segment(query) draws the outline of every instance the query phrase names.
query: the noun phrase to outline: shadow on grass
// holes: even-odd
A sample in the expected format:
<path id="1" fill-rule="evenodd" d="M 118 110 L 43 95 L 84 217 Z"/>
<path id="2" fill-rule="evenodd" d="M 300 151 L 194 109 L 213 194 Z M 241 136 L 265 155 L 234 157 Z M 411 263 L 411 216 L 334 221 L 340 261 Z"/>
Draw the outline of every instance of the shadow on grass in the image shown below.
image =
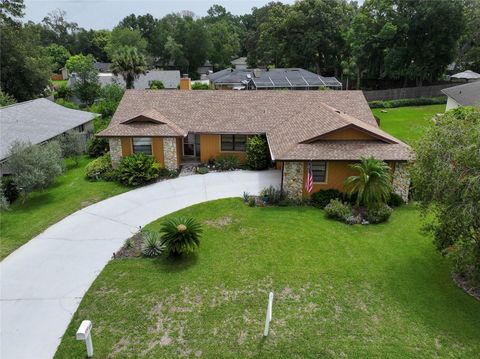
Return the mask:
<path id="1" fill-rule="evenodd" d="M 191 254 L 180 256 L 169 256 L 161 257 L 157 263 L 158 267 L 159 265 L 163 271 L 169 273 L 175 273 L 183 271 L 195 265 L 198 261 L 198 257 L 196 253 L 191 253 Z"/>

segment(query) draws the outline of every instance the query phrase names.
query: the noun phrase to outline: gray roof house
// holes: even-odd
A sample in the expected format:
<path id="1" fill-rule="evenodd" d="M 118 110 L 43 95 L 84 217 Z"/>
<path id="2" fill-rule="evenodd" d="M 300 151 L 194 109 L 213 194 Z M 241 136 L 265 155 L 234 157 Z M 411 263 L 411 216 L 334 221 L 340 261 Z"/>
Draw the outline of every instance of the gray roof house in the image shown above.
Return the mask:
<path id="1" fill-rule="evenodd" d="M 477 81 L 457 86 L 446 88 L 441 91 L 449 98 L 447 100 L 446 111 L 461 106 L 472 106 L 480 109 L 480 80 Z"/>
<path id="2" fill-rule="evenodd" d="M 210 74 L 207 78 L 219 89 L 255 90 L 266 89 L 281 89 L 308 90 L 317 89 L 323 87 L 338 89 L 342 89 L 342 84 L 334 77 L 325 77 L 300 68 L 253 69 L 233 69 L 229 68 Z"/>
<path id="3" fill-rule="evenodd" d="M 28 142 L 35 144 L 40 144 L 52 139 L 69 131 L 76 131 L 82 133 L 93 132 L 93 120 L 96 115 L 92 113 L 78 110 L 70 109 L 43 98 L 10 105 L 0 109 L 0 162 L 6 161 L 11 146 L 15 141 Z M 0 170 L 0 174 L 9 173 L 4 170 Z"/>

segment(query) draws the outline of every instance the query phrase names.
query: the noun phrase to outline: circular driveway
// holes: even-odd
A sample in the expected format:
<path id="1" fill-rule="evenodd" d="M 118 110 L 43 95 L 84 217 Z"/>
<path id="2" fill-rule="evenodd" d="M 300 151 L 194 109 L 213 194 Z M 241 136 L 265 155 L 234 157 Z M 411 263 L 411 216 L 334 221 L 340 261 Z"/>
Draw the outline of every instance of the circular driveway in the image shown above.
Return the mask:
<path id="1" fill-rule="evenodd" d="M 244 191 L 257 195 L 261 189 L 271 185 L 280 187 L 281 171 L 270 170 L 261 172 L 239 171 L 187 176 L 160 182 L 127 192 L 92 205 L 76 212 L 55 224 L 4 259 L 0 264 L 1 294 L 0 358 L 5 359 L 34 359 L 52 358 L 69 323 L 83 296 L 102 269 L 123 243 L 143 226 L 164 215 L 201 202 L 230 197 L 241 197 Z"/>

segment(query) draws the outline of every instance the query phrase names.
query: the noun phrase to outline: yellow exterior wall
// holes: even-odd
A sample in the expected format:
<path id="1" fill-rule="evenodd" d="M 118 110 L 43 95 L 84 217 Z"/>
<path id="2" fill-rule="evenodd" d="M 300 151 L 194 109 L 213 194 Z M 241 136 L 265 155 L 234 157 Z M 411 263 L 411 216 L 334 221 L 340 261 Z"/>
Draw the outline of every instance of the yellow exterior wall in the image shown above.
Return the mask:
<path id="1" fill-rule="evenodd" d="M 152 152 L 157 162 L 164 166 L 164 158 L 163 141 L 163 137 L 152 137 Z M 123 157 L 133 154 L 132 137 L 121 137 L 122 153 Z"/>
<path id="2" fill-rule="evenodd" d="M 322 136 L 321 137 L 322 140 L 378 140 L 369 134 L 353 128 L 348 128 L 337 131 L 333 132 L 329 134 Z"/>
<path id="3" fill-rule="evenodd" d="M 305 185 L 308 172 L 308 162 L 306 161 L 304 165 L 303 193 L 304 197 L 308 197 L 312 194 L 321 190 L 332 189 L 336 189 L 342 192 L 344 191 L 343 184 L 346 178 L 353 175 L 357 175 L 359 173 L 352 169 L 351 169 L 349 165 L 355 163 L 354 161 L 326 161 L 327 163 L 326 183 L 314 183 L 313 190 L 310 194 L 305 190 Z M 387 162 L 391 169 L 392 173 L 394 172 L 395 168 L 395 162 Z"/>
<path id="4" fill-rule="evenodd" d="M 311 194 L 320 190 L 332 189 L 336 189 L 343 192 L 343 183 L 345 179 L 352 175 L 356 175 L 356 171 L 355 171 L 348 166 L 355 162 L 341 161 L 327 161 L 326 183 L 314 183 L 313 189 L 312 193 L 308 193 L 305 188 L 305 185 L 303 187 L 303 195 L 308 198 Z M 303 183 L 305 184 L 308 172 L 308 162 L 304 162 L 304 178 Z"/>
<path id="5" fill-rule="evenodd" d="M 153 155 L 158 163 L 163 167 L 164 167 L 164 153 L 163 142 L 163 138 L 159 137 L 153 137 L 152 140 L 152 149 Z"/>
<path id="6" fill-rule="evenodd" d="M 183 151 L 183 140 L 181 137 L 177 137 L 176 142 L 177 160 L 177 164 L 179 167 L 182 161 Z"/>
<path id="7" fill-rule="evenodd" d="M 122 156 L 124 157 L 132 154 L 132 141 L 130 137 L 123 137 L 121 138 L 122 152 Z"/>
<path id="8" fill-rule="evenodd" d="M 245 163 L 246 156 L 245 158 L 246 153 L 238 151 L 231 151 L 223 152 L 219 149 L 221 149 L 221 135 L 200 134 L 200 148 L 201 154 L 200 161 L 204 163 L 208 162 L 208 160 L 215 158 L 222 155 L 233 155 L 237 156 L 242 164 Z"/>

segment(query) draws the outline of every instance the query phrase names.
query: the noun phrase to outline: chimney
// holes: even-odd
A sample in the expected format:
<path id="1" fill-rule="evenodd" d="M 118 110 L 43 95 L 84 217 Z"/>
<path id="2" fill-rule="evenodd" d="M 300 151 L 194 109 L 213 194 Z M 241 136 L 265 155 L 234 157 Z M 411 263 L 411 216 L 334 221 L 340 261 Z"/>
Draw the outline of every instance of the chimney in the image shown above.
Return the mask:
<path id="1" fill-rule="evenodd" d="M 191 80 L 188 76 L 188 74 L 183 74 L 181 79 L 180 80 L 180 90 L 191 90 Z"/>

